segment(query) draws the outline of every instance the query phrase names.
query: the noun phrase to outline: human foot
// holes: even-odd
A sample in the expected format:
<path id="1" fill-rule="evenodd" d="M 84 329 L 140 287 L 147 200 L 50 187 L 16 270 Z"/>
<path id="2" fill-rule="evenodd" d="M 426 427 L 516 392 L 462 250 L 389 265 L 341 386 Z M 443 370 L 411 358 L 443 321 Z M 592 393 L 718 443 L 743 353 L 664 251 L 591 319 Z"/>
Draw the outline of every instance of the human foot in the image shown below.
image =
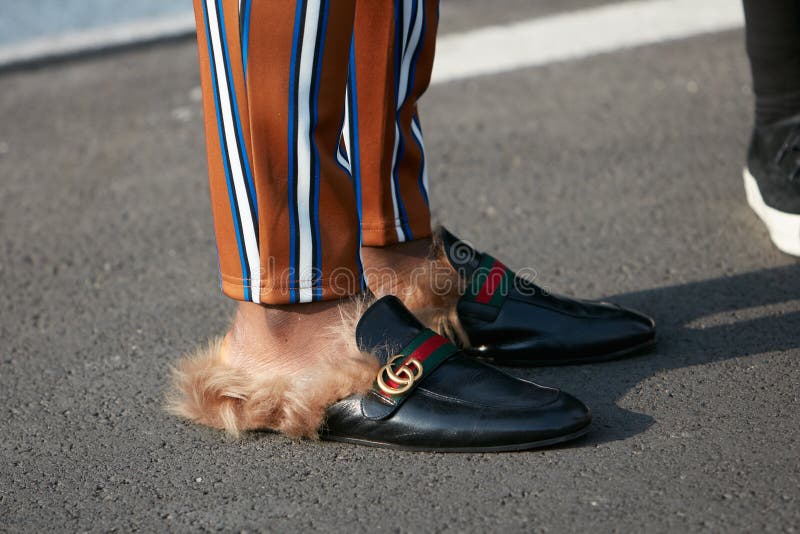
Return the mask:
<path id="1" fill-rule="evenodd" d="M 211 341 L 208 346 L 181 360 L 174 372 L 175 390 L 169 404 L 170 411 L 197 422 L 217 428 L 224 428 L 234 435 L 248 429 L 270 429 L 280 431 L 292 437 L 315 437 L 327 406 L 354 393 L 362 392 L 370 387 L 378 367 L 375 357 L 357 350 L 353 333 L 355 321 L 360 317 L 363 301 L 347 300 L 283 306 L 264 306 L 243 302 L 239 304 L 233 324 L 224 338 Z"/>
<path id="2" fill-rule="evenodd" d="M 397 296 L 423 323 L 437 332 L 462 346 L 466 346 L 470 343 L 456 316 L 455 305 L 464 290 L 464 279 L 455 271 L 445 255 L 443 247 L 439 240 L 432 238 L 418 240 L 381 247 L 362 247 L 361 254 L 366 281 L 371 292 L 378 297 L 389 295 Z"/>
<path id="3" fill-rule="evenodd" d="M 251 428 L 279 430 L 290 435 L 315 437 L 320 426 L 323 439 L 401 449 L 444 451 L 484 451 L 519 450 L 548 446 L 576 438 L 587 432 L 591 418 L 588 408 L 577 399 L 558 390 L 523 381 L 470 358 L 444 338 L 427 329 L 392 295 L 377 301 L 362 313 L 356 305 L 344 311 L 349 326 L 354 312 L 360 316 L 354 329 L 348 326 L 350 342 L 340 338 L 328 345 L 307 334 L 307 328 L 319 328 L 334 307 L 326 306 L 274 313 L 243 305 L 224 348 L 221 340 L 197 356 L 182 360 L 176 373 L 177 399 L 172 411 L 197 422 L 234 431 Z M 304 346 L 316 348 L 304 352 L 301 363 L 278 352 Z M 256 341 L 276 344 L 277 349 L 249 351 L 242 348 Z M 346 379 L 348 366 L 357 370 Z M 327 362 L 324 372 L 320 371 L 321 362 Z"/>
<path id="4" fill-rule="evenodd" d="M 297 374 L 315 366 L 319 363 L 336 358 L 346 349 L 346 336 L 331 335 L 342 326 L 342 314 L 354 313 L 355 302 L 341 301 L 327 301 L 302 304 L 275 306 L 265 306 L 247 302 L 240 302 L 232 324 L 223 341 L 220 358 L 230 365 L 243 368 L 268 367 L 276 374 Z"/>
<path id="5" fill-rule="evenodd" d="M 436 261 L 432 237 L 417 240 L 381 247 L 362 247 L 361 254 L 367 285 L 376 296 L 381 297 L 389 294 L 402 297 L 405 302 L 413 289 L 425 283 L 419 279 L 425 276 Z M 432 298 L 426 290 L 425 298 Z"/>

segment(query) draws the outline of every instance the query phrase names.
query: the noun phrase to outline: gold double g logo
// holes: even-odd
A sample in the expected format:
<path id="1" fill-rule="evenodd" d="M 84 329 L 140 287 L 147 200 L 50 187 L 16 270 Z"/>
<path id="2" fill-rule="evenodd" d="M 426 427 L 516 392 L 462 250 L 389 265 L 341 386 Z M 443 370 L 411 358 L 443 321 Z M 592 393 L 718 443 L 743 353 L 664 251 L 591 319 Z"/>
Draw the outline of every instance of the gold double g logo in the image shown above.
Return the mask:
<path id="1" fill-rule="evenodd" d="M 380 390 L 388 395 L 397 395 L 408 391 L 413 385 L 423 375 L 423 365 L 415 359 L 411 359 L 395 370 L 392 365 L 399 359 L 405 358 L 401 353 L 391 358 L 386 365 L 382 367 L 377 376 L 377 384 Z M 384 375 L 398 386 L 395 387 L 389 386 L 384 379 Z"/>

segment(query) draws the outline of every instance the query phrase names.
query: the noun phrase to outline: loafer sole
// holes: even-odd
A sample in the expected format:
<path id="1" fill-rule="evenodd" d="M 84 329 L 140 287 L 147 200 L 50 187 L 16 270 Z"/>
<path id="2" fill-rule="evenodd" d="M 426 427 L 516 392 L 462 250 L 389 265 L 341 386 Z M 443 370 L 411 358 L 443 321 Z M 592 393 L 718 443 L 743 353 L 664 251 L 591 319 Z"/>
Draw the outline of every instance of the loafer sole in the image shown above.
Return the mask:
<path id="1" fill-rule="evenodd" d="M 344 436 L 328 435 L 322 432 L 320 438 L 326 441 L 332 441 L 378 448 L 418 452 L 466 453 L 487 452 L 510 452 L 523 451 L 548 447 L 577 439 L 587 434 L 591 426 L 591 421 L 583 427 L 571 433 L 538 441 L 514 444 L 491 446 L 465 447 L 435 447 L 402 445 L 358 438 Z"/>

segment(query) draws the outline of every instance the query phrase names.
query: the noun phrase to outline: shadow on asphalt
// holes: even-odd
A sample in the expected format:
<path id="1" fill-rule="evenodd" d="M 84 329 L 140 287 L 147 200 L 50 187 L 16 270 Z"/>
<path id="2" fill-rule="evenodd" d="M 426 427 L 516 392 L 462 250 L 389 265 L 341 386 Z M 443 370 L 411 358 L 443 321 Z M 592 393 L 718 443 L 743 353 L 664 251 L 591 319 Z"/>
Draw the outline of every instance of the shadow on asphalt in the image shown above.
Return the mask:
<path id="1" fill-rule="evenodd" d="M 552 384 L 572 393 L 587 403 L 594 411 L 595 427 L 588 436 L 566 447 L 582 447 L 626 439 L 646 431 L 656 422 L 652 416 L 621 408 L 618 403 L 630 390 L 638 388 L 643 381 L 665 371 L 703 365 L 728 359 L 800 348 L 800 311 L 782 311 L 781 304 L 800 299 L 800 263 L 782 267 L 762 270 L 713 279 L 612 296 L 607 299 L 655 316 L 658 326 L 658 343 L 655 349 L 634 358 L 589 366 L 552 368 L 526 371 L 523 376 L 545 384 Z"/>

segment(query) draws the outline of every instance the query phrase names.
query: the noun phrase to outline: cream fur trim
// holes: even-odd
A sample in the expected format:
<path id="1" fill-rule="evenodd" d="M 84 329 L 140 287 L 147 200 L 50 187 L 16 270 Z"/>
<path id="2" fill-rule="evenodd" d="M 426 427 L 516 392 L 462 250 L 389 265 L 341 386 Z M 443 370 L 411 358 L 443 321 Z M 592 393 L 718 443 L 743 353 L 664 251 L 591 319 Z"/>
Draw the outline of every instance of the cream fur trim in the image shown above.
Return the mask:
<path id="1" fill-rule="evenodd" d="M 343 348 L 334 358 L 320 360 L 311 368 L 305 368 L 299 373 L 280 375 L 273 372 L 267 364 L 245 368 L 227 363 L 222 359 L 223 343 L 221 338 L 214 339 L 205 346 L 179 360 L 173 370 L 173 389 L 167 399 L 167 411 L 198 423 L 225 430 L 234 436 L 239 436 L 242 431 L 256 429 L 269 429 L 281 432 L 291 437 L 316 438 L 318 430 L 324 420 L 326 409 L 332 404 L 353 394 L 362 394 L 370 388 L 379 367 L 377 359 L 373 355 L 357 350 L 354 333 L 355 325 L 366 303 L 360 300 L 355 310 L 348 312 L 341 306 L 342 326 L 330 332 L 333 341 L 340 341 Z"/>
<path id="2" fill-rule="evenodd" d="M 461 295 L 464 283 L 457 271 L 452 267 L 445 253 L 438 231 L 434 231 L 433 243 L 427 259 L 411 277 L 410 285 L 399 290 L 397 295 L 408 309 L 412 311 L 423 324 L 462 348 L 470 347 L 469 338 L 461 323 L 455 307 Z"/>

